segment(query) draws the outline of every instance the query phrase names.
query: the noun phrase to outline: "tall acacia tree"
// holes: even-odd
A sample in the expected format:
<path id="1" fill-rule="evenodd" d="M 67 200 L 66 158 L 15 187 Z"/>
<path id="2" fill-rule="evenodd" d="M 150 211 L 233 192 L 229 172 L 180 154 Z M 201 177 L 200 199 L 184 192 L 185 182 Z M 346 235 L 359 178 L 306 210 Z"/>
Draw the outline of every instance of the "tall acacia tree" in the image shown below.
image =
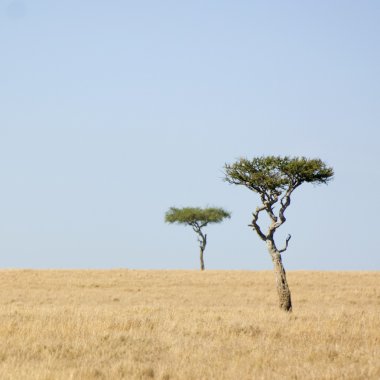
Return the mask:
<path id="1" fill-rule="evenodd" d="M 327 184 L 333 177 L 334 173 L 332 168 L 319 159 L 308 159 L 304 157 L 295 157 L 266 156 L 262 157 L 256 157 L 251 160 L 243 158 L 232 164 L 225 164 L 225 180 L 229 183 L 246 187 L 260 196 L 261 203 L 252 214 L 253 218 L 250 226 L 266 244 L 274 266 L 280 308 L 286 311 L 292 311 L 291 294 L 288 285 L 281 254 L 287 250 L 292 235 L 288 235 L 283 249 L 277 249 L 274 237 L 276 231 L 286 221 L 285 212 L 290 204 L 293 191 L 305 182 L 315 184 Z M 258 223 L 260 212 L 266 212 L 270 219 L 270 224 L 265 234 Z"/>
<path id="2" fill-rule="evenodd" d="M 212 223 L 220 223 L 226 218 L 230 218 L 230 213 L 222 208 L 192 208 L 188 207 L 179 209 L 179 208 L 172 207 L 165 213 L 165 221 L 169 223 L 177 223 L 191 226 L 198 236 L 198 240 L 200 249 L 200 262 L 201 270 L 205 270 L 204 259 L 204 253 L 207 242 L 207 235 L 201 229 Z"/>

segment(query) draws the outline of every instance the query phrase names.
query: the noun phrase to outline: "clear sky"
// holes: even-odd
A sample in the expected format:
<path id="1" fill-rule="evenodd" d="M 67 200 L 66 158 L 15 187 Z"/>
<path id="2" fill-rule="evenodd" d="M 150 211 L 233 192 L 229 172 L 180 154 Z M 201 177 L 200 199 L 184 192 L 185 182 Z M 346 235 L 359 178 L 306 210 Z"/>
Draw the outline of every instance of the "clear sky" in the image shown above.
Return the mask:
<path id="1" fill-rule="evenodd" d="M 270 269 L 271 263 L 265 245 L 247 225 L 259 198 L 248 190 L 223 183 L 223 165 L 242 156 L 281 155 L 319 157 L 335 168 L 336 178 L 327 186 L 304 185 L 296 191 L 287 213 L 288 221 L 281 227 L 279 246 L 288 232 L 293 235 L 284 259 L 286 269 L 380 269 L 379 193 L 380 183 L 380 2 L 364 0 L 279 1 L 207 0 L 198 1 L 0 0 L 0 268 L 199 268 L 198 248 L 195 235 L 190 228 L 164 224 L 164 213 L 171 206 L 220 206 L 232 211 L 232 219 L 207 229 L 209 239 L 205 255 L 206 269 Z"/>

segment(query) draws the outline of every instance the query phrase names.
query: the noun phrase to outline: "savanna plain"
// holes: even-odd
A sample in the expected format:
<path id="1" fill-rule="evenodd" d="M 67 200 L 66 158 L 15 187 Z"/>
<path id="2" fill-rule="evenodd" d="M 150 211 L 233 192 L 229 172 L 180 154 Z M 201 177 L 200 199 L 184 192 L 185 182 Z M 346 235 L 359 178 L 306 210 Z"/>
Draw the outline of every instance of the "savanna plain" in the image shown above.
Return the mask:
<path id="1" fill-rule="evenodd" d="M 380 379 L 380 272 L 312 272 L 300 271 L 288 272 L 288 279 L 293 298 L 293 313 L 286 313 L 278 309 L 273 272 L 267 271 L 203 271 L 79 270 L 0 270 L 0 379 L 227 379 Z"/>

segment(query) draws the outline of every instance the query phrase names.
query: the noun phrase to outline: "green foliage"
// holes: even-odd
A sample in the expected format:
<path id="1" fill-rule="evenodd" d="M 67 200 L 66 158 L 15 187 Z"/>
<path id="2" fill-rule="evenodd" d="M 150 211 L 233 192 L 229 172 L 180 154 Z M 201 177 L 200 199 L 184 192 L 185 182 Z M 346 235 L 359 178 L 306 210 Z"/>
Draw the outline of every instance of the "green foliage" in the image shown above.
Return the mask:
<path id="1" fill-rule="evenodd" d="M 192 225 L 193 224 L 200 224 L 205 227 L 208 223 L 220 223 L 223 219 L 228 218 L 231 216 L 229 212 L 221 208 L 193 208 L 189 207 L 183 208 L 178 208 L 172 207 L 165 213 L 165 221 L 169 223 L 175 223 Z"/>
<path id="2" fill-rule="evenodd" d="M 225 180 L 230 183 L 234 184 L 243 185 L 261 194 L 269 193 L 280 194 L 286 189 L 294 189 L 305 182 L 316 184 L 325 184 L 332 179 L 334 173 L 332 168 L 327 166 L 324 162 L 319 159 L 310 159 L 303 157 L 296 157 L 264 156 L 262 157 L 256 157 L 251 160 L 243 158 L 232 164 L 225 164 Z"/>

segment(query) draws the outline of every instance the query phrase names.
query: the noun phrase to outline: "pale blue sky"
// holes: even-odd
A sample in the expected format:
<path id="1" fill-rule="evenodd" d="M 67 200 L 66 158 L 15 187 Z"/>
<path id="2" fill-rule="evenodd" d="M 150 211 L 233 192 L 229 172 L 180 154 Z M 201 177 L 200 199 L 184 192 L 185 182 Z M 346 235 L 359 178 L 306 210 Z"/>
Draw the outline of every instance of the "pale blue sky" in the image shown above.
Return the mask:
<path id="1" fill-rule="evenodd" d="M 293 236 L 284 258 L 286 269 L 380 269 L 379 235 L 380 45 L 380 1 L 207 1 L 87 1 L 0 0 L 0 160 L 1 164 L 0 213 L 0 268 L 199 268 L 197 240 L 190 228 L 164 224 L 163 215 L 170 206 L 220 206 L 232 211 L 232 220 L 208 228 L 209 242 L 205 253 L 206 269 L 270 269 L 271 263 L 264 244 L 247 226 L 259 198 L 245 189 L 222 182 L 224 164 L 240 157 L 273 154 L 319 157 L 335 168 L 336 178 L 329 186 L 302 186 L 296 193 L 279 237 Z"/>

